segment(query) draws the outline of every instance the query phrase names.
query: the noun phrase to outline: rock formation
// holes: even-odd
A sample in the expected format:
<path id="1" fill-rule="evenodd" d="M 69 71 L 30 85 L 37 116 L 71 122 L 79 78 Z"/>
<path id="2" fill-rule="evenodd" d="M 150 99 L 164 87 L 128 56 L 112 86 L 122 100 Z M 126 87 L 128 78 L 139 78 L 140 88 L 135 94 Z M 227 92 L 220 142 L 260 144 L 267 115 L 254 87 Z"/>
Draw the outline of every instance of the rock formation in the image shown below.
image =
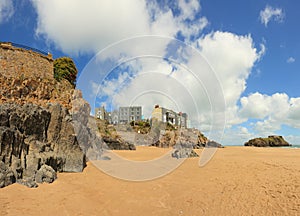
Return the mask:
<path id="1" fill-rule="evenodd" d="M 110 150 L 136 150 L 136 148 L 134 144 L 130 143 L 125 141 L 120 138 L 113 138 L 108 136 L 104 136 L 103 139 L 107 146 Z"/>
<path id="2" fill-rule="evenodd" d="M 14 47 L 9 43 L 0 43 L 0 50 L 1 55 L 0 64 L 1 73 L 0 74 L 0 188 L 16 182 L 23 184 L 29 187 L 38 187 L 37 183 L 48 182 L 53 182 L 56 178 L 56 172 L 81 172 L 86 164 L 86 155 L 91 159 L 101 159 L 101 154 L 105 148 L 105 144 L 102 140 L 89 125 L 90 105 L 83 99 L 80 90 L 75 90 L 73 85 L 66 79 L 55 80 L 53 72 L 53 61 L 51 55 L 46 56 L 32 51 Z"/>
<path id="3" fill-rule="evenodd" d="M 205 146 L 208 141 L 208 139 L 197 129 L 188 128 L 190 129 L 183 129 L 183 128 L 179 130 L 172 130 L 174 131 L 166 130 L 160 131 L 158 135 L 157 136 L 159 137 L 157 141 L 151 145 L 161 147 L 171 147 L 175 146 L 178 143 L 179 139 L 181 143 L 187 143 L 192 144 L 193 148 L 197 149 Z"/>
<path id="4" fill-rule="evenodd" d="M 27 181 L 35 181 L 36 173 L 43 165 L 47 165 L 53 168 L 53 170 L 61 172 L 78 172 L 82 171 L 85 165 L 85 155 L 78 144 L 72 123 L 72 117 L 67 109 L 58 104 L 49 104 L 47 108 L 43 108 L 33 104 L 27 104 L 21 105 L 13 104 L 0 104 L 0 160 L 2 164 L 1 172 L 2 176 L 2 184 L 0 179 L 0 185 L 6 186 L 9 178 L 11 184 L 20 179 Z M 15 176 L 11 177 L 11 170 Z"/>
<path id="5" fill-rule="evenodd" d="M 265 147 L 276 147 L 287 146 L 291 146 L 287 141 L 286 142 L 282 136 L 268 136 L 268 138 L 258 138 L 252 139 L 245 143 L 244 146 L 248 146 Z"/>
<path id="6" fill-rule="evenodd" d="M 205 147 L 209 147 L 208 148 L 210 147 L 217 148 L 223 148 L 223 146 L 221 144 L 214 141 L 208 141 L 205 146 Z"/>

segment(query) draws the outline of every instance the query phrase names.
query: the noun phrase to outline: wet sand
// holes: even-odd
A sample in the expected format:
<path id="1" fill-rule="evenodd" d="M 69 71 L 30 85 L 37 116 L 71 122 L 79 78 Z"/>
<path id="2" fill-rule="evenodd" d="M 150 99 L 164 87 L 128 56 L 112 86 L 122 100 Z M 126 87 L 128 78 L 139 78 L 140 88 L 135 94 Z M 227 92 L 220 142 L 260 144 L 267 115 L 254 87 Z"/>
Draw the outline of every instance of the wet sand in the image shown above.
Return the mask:
<path id="1" fill-rule="evenodd" d="M 0 215 L 141 215 L 185 215 L 189 216 L 196 215 L 300 215 L 300 149 L 268 148 L 242 147 L 228 147 L 218 150 L 212 160 L 205 167 L 198 167 L 198 158 L 191 158 L 184 161 L 182 165 L 169 174 L 155 180 L 140 182 L 125 181 L 106 175 L 91 163 L 88 164 L 83 173 L 59 173 L 56 181 L 51 184 L 42 184 L 37 188 L 31 189 L 18 184 L 14 184 L 0 190 Z M 115 151 L 122 157 L 133 160 L 149 160 L 162 155 L 169 150 L 150 147 L 138 147 L 136 151 Z M 201 149 L 196 151 L 201 154 Z"/>

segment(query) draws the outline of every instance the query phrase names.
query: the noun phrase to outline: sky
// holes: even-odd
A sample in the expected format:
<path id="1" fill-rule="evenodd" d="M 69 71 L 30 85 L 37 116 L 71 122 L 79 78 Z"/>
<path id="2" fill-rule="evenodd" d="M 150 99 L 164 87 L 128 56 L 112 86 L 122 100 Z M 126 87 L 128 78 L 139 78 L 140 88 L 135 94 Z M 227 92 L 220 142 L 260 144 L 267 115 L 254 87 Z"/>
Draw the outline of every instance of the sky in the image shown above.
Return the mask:
<path id="1" fill-rule="evenodd" d="M 241 145 L 251 138 L 276 134 L 281 135 L 292 144 L 300 144 L 300 70 L 300 30 L 298 26 L 300 2 L 293 0 L 256 0 L 252 1 L 242 0 L 162 0 L 121 0 L 0 0 L 0 41 L 9 41 L 25 45 L 52 53 L 53 57 L 70 56 L 74 61 L 79 71 L 77 87 L 92 107 L 105 105 L 110 111 L 120 106 L 142 105 L 145 118 L 150 117 L 154 104 L 188 113 L 190 126 L 199 128 L 207 136 L 226 145 Z"/>

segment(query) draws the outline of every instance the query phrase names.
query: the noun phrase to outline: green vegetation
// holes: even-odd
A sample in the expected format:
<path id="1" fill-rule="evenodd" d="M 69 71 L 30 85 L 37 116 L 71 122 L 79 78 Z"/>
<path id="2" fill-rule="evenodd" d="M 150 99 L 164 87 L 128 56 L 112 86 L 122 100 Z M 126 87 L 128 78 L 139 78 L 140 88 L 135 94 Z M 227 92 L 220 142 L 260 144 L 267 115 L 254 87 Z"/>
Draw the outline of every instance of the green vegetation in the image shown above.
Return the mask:
<path id="1" fill-rule="evenodd" d="M 150 132 L 151 128 L 149 121 L 150 120 L 145 120 L 147 121 L 131 121 L 130 124 L 136 133 L 137 132 L 138 132 L 142 134 L 148 134 L 146 133 Z"/>
<path id="2" fill-rule="evenodd" d="M 54 78 L 58 81 L 62 80 L 60 79 L 65 79 L 69 81 L 75 88 L 76 84 L 76 79 L 78 71 L 72 59 L 68 57 L 62 57 L 54 60 Z"/>

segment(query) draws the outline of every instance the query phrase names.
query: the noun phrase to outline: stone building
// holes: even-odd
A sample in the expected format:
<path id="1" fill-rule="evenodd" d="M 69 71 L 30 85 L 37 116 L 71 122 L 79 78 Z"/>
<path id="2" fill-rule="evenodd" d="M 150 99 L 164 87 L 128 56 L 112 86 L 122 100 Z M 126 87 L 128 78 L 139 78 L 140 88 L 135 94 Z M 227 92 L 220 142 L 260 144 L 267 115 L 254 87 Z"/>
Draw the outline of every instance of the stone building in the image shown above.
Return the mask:
<path id="1" fill-rule="evenodd" d="M 102 120 L 106 120 L 110 123 L 108 124 L 126 124 L 131 122 L 132 121 L 138 121 L 142 120 L 142 107 L 140 106 L 124 107 L 120 107 L 119 110 L 111 111 L 113 112 L 108 112 L 106 111 L 104 106 L 97 108 L 95 108 L 95 117 Z"/>
<path id="2" fill-rule="evenodd" d="M 130 123 L 132 121 L 138 121 L 142 120 L 142 107 L 140 106 L 132 106 L 130 107 L 120 107 L 119 110 L 119 123 L 122 124 Z"/>
<path id="3" fill-rule="evenodd" d="M 165 123 L 169 123 L 172 125 L 176 126 L 183 127 L 187 128 L 187 114 L 185 113 L 180 112 L 178 113 L 170 109 L 165 108 L 161 107 L 158 105 L 156 105 L 152 113 L 152 118 Z"/>
<path id="4" fill-rule="evenodd" d="M 119 112 L 116 110 L 115 110 L 111 112 L 107 112 L 108 119 L 107 119 L 110 125 L 111 124 L 117 125 L 119 122 Z"/>
<path id="5" fill-rule="evenodd" d="M 187 124 L 188 119 L 188 115 L 185 113 L 179 112 L 178 115 L 178 124 L 179 126 L 184 128 L 188 128 L 188 122 Z"/>
<path id="6" fill-rule="evenodd" d="M 97 108 L 95 108 L 95 117 L 102 120 L 108 120 L 108 116 L 104 106 Z"/>

